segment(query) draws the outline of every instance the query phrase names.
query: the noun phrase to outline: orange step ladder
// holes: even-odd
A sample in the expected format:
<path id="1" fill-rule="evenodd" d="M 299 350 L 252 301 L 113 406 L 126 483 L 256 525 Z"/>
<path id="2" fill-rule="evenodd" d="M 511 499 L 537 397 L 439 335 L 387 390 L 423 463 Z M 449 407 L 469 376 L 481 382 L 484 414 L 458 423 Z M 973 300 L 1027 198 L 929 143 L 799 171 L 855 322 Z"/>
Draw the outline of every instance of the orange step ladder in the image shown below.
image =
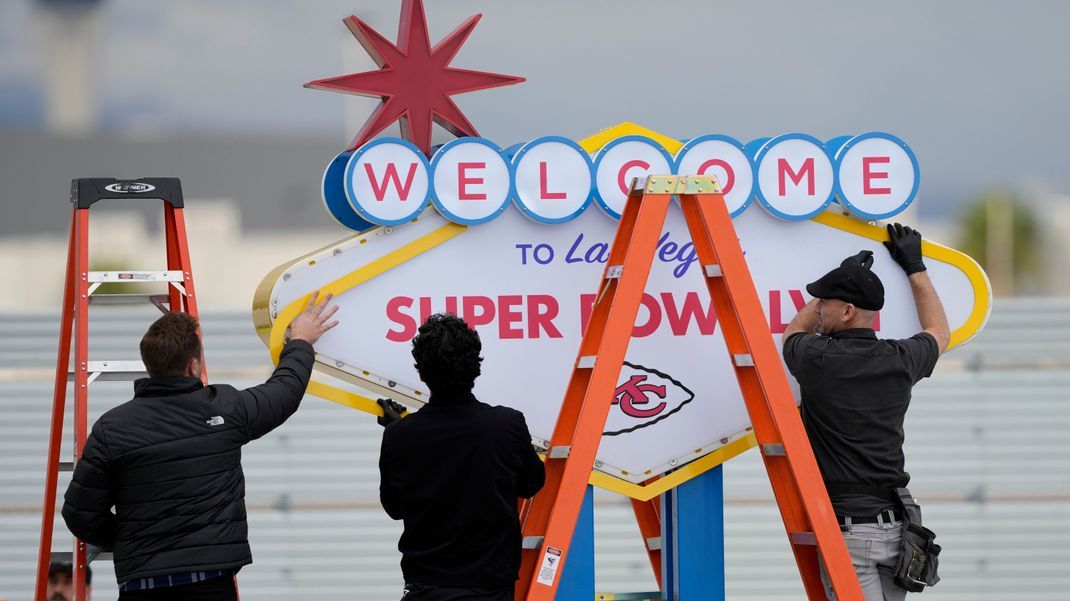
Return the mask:
<path id="1" fill-rule="evenodd" d="M 672 196 L 677 195 L 709 290 L 808 598 L 813 601 L 826 599 L 819 572 L 818 553 L 824 559 L 838 601 L 863 601 L 863 596 L 775 344 L 718 183 L 710 176 L 649 176 L 644 183 L 633 182 L 600 285 L 600 289 L 546 454 L 546 486 L 526 507 L 522 517 L 523 559 L 515 599 L 531 601 L 550 601 L 554 599 L 587 484 L 625 356 Z M 636 505 L 637 519 L 651 531 L 649 510 Z"/>
<path id="2" fill-rule="evenodd" d="M 71 201 L 73 208 L 56 368 L 35 592 L 34 601 L 44 601 L 50 561 L 67 561 L 73 565 L 74 601 L 85 600 L 85 568 L 92 559 L 111 559 L 110 553 L 88 548 L 86 543 L 75 538 L 73 552 L 53 553 L 52 548 L 58 478 L 60 471 L 73 471 L 75 463 L 80 459 L 87 436 L 88 424 L 87 402 L 90 385 L 96 381 L 133 380 L 146 375 L 141 360 L 89 360 L 89 306 L 96 304 L 128 304 L 151 303 L 162 311 L 186 312 L 194 317 L 198 316 L 187 241 L 181 185 L 178 178 L 147 178 L 135 180 L 121 180 L 106 178 L 81 178 L 72 181 Z M 115 270 L 89 271 L 89 209 L 95 202 L 105 199 L 141 199 L 163 201 L 167 269 L 158 271 Z M 73 378 L 73 462 L 60 462 L 61 444 L 69 378 Z M 123 294 L 101 294 L 96 291 L 104 284 L 164 283 L 168 290 Z M 73 370 L 70 361 L 72 340 L 74 348 Z M 202 381 L 207 379 L 202 367 Z"/>

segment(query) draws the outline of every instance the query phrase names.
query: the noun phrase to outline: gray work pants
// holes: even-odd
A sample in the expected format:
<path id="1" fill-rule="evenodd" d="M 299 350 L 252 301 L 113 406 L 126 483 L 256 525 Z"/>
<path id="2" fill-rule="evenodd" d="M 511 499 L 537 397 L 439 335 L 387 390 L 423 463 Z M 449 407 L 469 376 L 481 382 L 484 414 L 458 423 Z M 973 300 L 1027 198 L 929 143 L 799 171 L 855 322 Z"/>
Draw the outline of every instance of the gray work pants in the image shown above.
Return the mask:
<path id="1" fill-rule="evenodd" d="M 904 601 L 907 591 L 895 584 L 893 578 L 900 550 L 902 524 L 898 521 L 892 522 L 885 522 L 882 517 L 879 523 L 852 524 L 848 521 L 843 534 L 866 601 Z M 827 597 L 831 601 L 836 601 L 836 597 L 832 589 L 825 566 L 822 560 L 821 565 L 821 575 Z"/>

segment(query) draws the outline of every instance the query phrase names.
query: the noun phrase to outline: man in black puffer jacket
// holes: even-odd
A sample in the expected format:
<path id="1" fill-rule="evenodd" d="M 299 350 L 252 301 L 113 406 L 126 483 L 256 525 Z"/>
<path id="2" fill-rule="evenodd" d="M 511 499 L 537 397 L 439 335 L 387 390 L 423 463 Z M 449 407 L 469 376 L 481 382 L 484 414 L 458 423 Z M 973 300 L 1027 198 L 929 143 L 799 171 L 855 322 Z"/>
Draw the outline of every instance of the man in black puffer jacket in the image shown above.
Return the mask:
<path id="1" fill-rule="evenodd" d="M 202 385 L 201 348 L 197 320 L 185 313 L 168 313 L 151 325 L 141 343 L 141 355 L 150 377 L 136 381 L 134 399 L 105 413 L 93 426 L 64 498 L 63 516 L 71 532 L 85 542 L 114 551 L 114 565 L 122 601 L 145 599 L 237 599 L 233 574 L 253 560 L 248 542 L 241 446 L 272 431 L 296 411 L 307 386 L 314 360 L 313 344 L 338 321 L 328 322 L 337 307 L 325 311 L 330 295 L 318 303 L 315 293 L 308 306 L 291 324 L 291 339 L 283 349 L 277 368 L 265 384 L 239 391 L 228 385 Z"/>

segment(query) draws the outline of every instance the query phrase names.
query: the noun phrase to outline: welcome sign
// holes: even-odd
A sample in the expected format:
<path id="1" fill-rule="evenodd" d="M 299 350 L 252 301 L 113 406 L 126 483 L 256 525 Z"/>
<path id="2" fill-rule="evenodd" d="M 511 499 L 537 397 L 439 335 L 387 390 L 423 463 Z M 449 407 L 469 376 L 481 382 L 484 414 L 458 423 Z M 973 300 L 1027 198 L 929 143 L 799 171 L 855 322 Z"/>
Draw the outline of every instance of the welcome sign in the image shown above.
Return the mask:
<path id="1" fill-rule="evenodd" d="M 593 203 L 613 219 L 620 218 L 631 180 L 652 174 L 713 175 L 719 180 L 732 217 L 742 214 L 755 198 L 771 215 L 788 220 L 806 220 L 825 210 L 835 199 L 854 214 L 870 219 L 883 219 L 902 212 L 916 196 L 919 182 L 918 161 L 903 141 L 885 132 L 839 137 L 825 143 L 805 134 L 789 134 L 756 140 L 745 145 L 725 135 L 709 134 L 687 141 L 673 154 L 653 138 L 629 133 L 610 140 L 592 156 L 577 143 L 557 136 L 546 137 L 504 149 L 483 138 L 459 138 L 437 149 L 429 163 L 420 150 L 404 139 L 377 139 L 334 159 L 323 178 L 323 196 L 327 210 L 342 224 L 358 231 L 372 225 L 398 225 L 418 216 L 430 202 L 439 213 L 460 224 L 477 225 L 498 218 L 512 203 L 525 215 L 541 223 L 558 224 L 577 218 Z"/>
<path id="2" fill-rule="evenodd" d="M 427 158 L 401 140 L 379 139 L 335 158 L 324 174 L 324 203 L 334 217 L 360 233 L 280 266 L 265 277 L 253 303 L 257 330 L 275 353 L 282 345 L 286 326 L 314 289 L 336 293 L 341 323 L 317 344 L 319 372 L 310 392 L 372 412 L 375 404 L 352 391 L 354 387 L 417 407 L 428 399 L 409 352 L 417 326 L 432 312 L 458 313 L 481 334 L 485 359 L 475 392 L 482 401 L 521 409 L 535 438 L 544 443 L 551 434 L 600 280 L 629 179 L 650 174 L 701 172 L 718 176 L 774 338 L 808 299 L 802 288 L 849 255 L 868 249 L 875 253 L 874 270 L 886 284 L 887 302 L 877 325 L 881 337 L 911 336 L 920 329 L 907 280 L 881 245 L 887 234 L 873 219 L 903 210 L 917 194 L 918 166 L 908 146 L 884 133 L 821 142 L 798 133 L 744 145 L 716 134 L 681 142 L 631 124 L 623 124 L 579 142 L 547 137 L 504 150 L 484 139 L 458 138 Z M 670 209 L 601 443 L 593 483 L 638 498 L 649 498 L 753 445 L 748 417 L 682 215 L 677 206 Z M 991 302 L 987 277 L 973 260 L 951 249 L 926 241 L 924 247 L 929 273 L 947 309 L 954 347 L 967 341 L 984 326 Z M 650 484 L 643 483 L 670 470 L 674 474 Z"/>

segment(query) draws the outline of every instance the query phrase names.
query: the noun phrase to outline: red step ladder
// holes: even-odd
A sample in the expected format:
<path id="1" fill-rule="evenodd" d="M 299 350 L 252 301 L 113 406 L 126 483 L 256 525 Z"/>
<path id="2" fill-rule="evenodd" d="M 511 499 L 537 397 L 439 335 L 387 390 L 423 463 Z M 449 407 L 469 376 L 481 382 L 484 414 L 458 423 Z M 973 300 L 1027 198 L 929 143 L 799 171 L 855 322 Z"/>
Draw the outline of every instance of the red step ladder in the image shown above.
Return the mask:
<path id="1" fill-rule="evenodd" d="M 106 178 L 84 178 L 72 180 L 71 200 L 73 207 L 55 378 L 35 593 L 34 601 L 44 601 L 50 561 L 67 561 L 72 564 L 75 601 L 85 600 L 85 568 L 92 559 L 110 559 L 112 554 L 88 549 L 85 543 L 75 538 L 73 552 L 53 553 L 52 548 L 58 478 L 59 472 L 73 470 L 82 453 L 87 436 L 87 404 L 89 387 L 94 381 L 115 380 L 133 380 L 146 375 L 141 360 L 90 360 L 88 355 L 89 307 L 95 304 L 126 304 L 151 303 L 164 312 L 173 311 L 198 316 L 187 241 L 181 185 L 178 178 L 147 178 L 135 180 L 121 180 Z M 89 208 L 103 199 L 141 199 L 163 201 L 167 268 L 160 271 L 113 270 L 105 271 L 89 271 Z M 60 462 L 61 443 L 69 377 L 73 379 L 74 404 L 73 408 L 74 452 L 71 462 Z M 98 294 L 98 290 L 104 283 L 113 284 L 164 283 L 168 290 L 120 294 Z M 70 361 L 72 340 L 74 348 L 73 370 Z M 202 369 L 202 380 L 206 380 L 206 373 Z"/>
<path id="2" fill-rule="evenodd" d="M 546 486 L 525 508 L 522 525 L 524 548 L 516 600 L 549 601 L 554 598 L 587 485 L 671 199 L 677 194 L 710 293 L 808 598 L 813 601 L 826 599 L 819 572 L 818 553 L 824 560 L 839 601 L 863 601 L 863 596 L 776 347 L 718 183 L 710 176 L 649 176 L 643 185 L 633 182 L 600 285 L 600 289 L 546 454 Z M 635 505 L 644 538 L 651 529 L 651 508 Z"/>

